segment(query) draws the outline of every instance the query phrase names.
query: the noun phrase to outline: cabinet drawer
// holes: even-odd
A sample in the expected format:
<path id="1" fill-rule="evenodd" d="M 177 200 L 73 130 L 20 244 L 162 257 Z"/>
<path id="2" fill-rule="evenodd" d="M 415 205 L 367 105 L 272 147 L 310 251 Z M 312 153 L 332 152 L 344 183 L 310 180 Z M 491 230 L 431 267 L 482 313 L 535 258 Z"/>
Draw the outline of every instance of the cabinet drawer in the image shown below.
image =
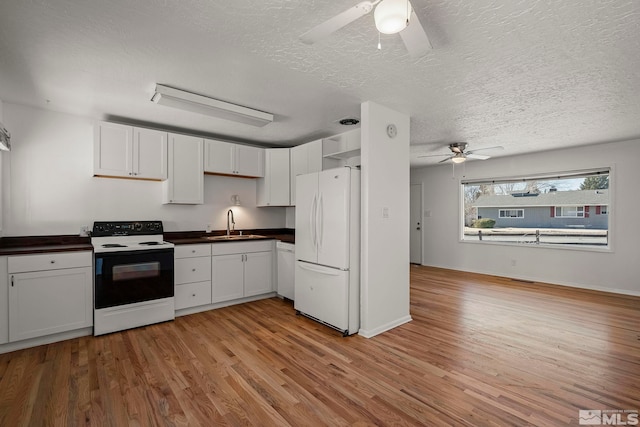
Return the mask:
<path id="1" fill-rule="evenodd" d="M 241 254 L 242 253 L 261 252 L 274 250 L 275 240 L 261 240 L 257 241 L 231 242 L 215 243 L 211 245 L 212 255 Z"/>
<path id="2" fill-rule="evenodd" d="M 176 285 L 175 290 L 175 309 L 177 310 L 211 303 L 211 281 L 200 282 Z"/>
<path id="3" fill-rule="evenodd" d="M 13 273 L 37 271 L 52 270 L 80 267 L 92 267 L 92 253 L 88 251 L 82 251 L 80 252 L 61 252 L 41 254 L 13 256 L 8 256 L 8 273 Z"/>
<path id="4" fill-rule="evenodd" d="M 190 283 L 211 280 L 211 257 L 199 257 L 197 258 L 188 258 L 176 259 L 174 264 L 175 280 L 176 284 Z"/>
<path id="5" fill-rule="evenodd" d="M 192 245 L 179 245 L 175 246 L 174 251 L 174 257 L 176 258 L 200 257 L 205 256 L 211 256 L 211 244 L 194 244 Z"/>

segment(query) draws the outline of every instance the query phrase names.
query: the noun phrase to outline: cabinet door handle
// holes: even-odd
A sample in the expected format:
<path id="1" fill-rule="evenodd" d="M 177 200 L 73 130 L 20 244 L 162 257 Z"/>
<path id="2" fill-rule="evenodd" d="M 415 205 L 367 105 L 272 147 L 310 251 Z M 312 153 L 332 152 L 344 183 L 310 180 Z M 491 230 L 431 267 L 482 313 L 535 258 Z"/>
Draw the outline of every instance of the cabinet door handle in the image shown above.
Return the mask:
<path id="1" fill-rule="evenodd" d="M 55 260 L 51 260 L 50 262 L 51 264 L 55 264 Z"/>
<path id="2" fill-rule="evenodd" d="M 14 277 L 12 274 L 11 279 L 11 286 L 14 287 Z"/>
<path id="3" fill-rule="evenodd" d="M 194 268 L 193 267 L 192 272 L 195 272 L 197 270 Z"/>

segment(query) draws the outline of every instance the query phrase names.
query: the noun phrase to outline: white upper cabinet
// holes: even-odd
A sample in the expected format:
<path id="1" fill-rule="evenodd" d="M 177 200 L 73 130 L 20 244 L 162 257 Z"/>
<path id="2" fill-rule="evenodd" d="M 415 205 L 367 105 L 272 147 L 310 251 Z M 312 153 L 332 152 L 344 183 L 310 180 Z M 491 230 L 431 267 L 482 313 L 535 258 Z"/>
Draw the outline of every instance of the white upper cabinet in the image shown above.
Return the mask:
<path id="1" fill-rule="evenodd" d="M 323 139 L 323 169 L 328 169 L 343 166 L 360 166 L 361 162 L 361 129 L 357 128 L 350 131 L 327 138 Z"/>
<path id="2" fill-rule="evenodd" d="M 167 156 L 167 147 L 168 133 L 156 130 L 141 128 L 134 128 L 133 153 L 133 173 L 135 178 L 142 178 L 163 180 L 167 179 L 167 169 L 168 165 Z"/>
<path id="3" fill-rule="evenodd" d="M 290 159 L 291 168 L 290 175 L 290 195 L 291 205 L 295 207 L 295 190 L 296 176 L 314 172 L 318 172 L 322 170 L 323 157 L 322 156 L 322 140 L 318 140 L 291 148 L 290 154 L 291 158 Z"/>
<path id="4" fill-rule="evenodd" d="M 265 174 L 264 178 L 259 179 L 257 183 L 257 206 L 290 206 L 290 148 L 278 148 L 276 149 L 265 149 Z"/>
<path id="5" fill-rule="evenodd" d="M 168 147 L 168 179 L 163 182 L 163 203 L 168 204 L 204 204 L 203 138 L 177 134 L 169 134 Z"/>
<path id="6" fill-rule="evenodd" d="M 264 177 L 264 149 L 261 148 L 207 139 L 205 142 L 205 164 L 204 169 L 206 173 L 229 175 L 248 177 Z"/>
<path id="7" fill-rule="evenodd" d="M 123 177 L 137 179 L 166 180 L 167 176 L 167 133 L 162 131 L 135 127 L 105 122 L 97 123 L 94 129 L 94 176 Z"/>

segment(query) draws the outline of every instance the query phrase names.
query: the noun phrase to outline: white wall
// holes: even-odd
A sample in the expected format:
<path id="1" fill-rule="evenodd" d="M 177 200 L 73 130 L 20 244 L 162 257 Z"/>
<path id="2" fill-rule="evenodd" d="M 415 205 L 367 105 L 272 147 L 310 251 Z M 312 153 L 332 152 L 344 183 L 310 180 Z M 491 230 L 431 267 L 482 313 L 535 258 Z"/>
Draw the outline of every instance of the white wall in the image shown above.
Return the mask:
<path id="1" fill-rule="evenodd" d="M 425 265 L 608 291 L 636 295 L 640 295 L 640 198 L 640 139 L 525 155 L 466 162 L 464 167 L 456 166 L 455 178 L 450 164 L 411 170 L 411 183 L 423 183 L 423 209 L 431 213 L 430 217 L 423 216 L 423 261 Z M 612 202 L 609 237 L 613 249 L 608 253 L 575 249 L 555 249 L 538 247 L 464 242 L 459 241 L 461 200 L 460 183 L 463 173 L 467 179 L 477 179 L 580 170 L 611 166 Z"/>
<path id="2" fill-rule="evenodd" d="M 280 228 L 285 226 L 285 208 L 256 208 L 256 180 L 205 175 L 205 205 L 162 205 L 162 182 L 157 182 L 93 177 L 93 123 L 91 119 L 48 111 L 4 102 L 4 121 L 12 135 L 12 152 L 3 156 L 4 236 L 67 234 L 78 234 L 82 225 L 89 225 L 98 220 L 163 220 L 166 231 L 204 230 L 207 224 L 212 224 L 213 229 L 226 229 L 226 210 L 231 207 L 230 195 L 239 194 L 243 206 L 234 206 L 236 229 L 257 228 Z"/>
<path id="3" fill-rule="evenodd" d="M 362 205 L 361 268 L 361 325 L 360 334 L 367 337 L 372 336 L 411 320 L 409 312 L 409 145 L 410 128 L 409 117 L 371 102 L 364 102 L 361 108 Z M 389 138 L 386 131 L 387 125 L 392 123 L 397 126 L 398 132 L 396 138 Z M 386 207 L 389 218 L 384 218 L 383 211 Z"/>

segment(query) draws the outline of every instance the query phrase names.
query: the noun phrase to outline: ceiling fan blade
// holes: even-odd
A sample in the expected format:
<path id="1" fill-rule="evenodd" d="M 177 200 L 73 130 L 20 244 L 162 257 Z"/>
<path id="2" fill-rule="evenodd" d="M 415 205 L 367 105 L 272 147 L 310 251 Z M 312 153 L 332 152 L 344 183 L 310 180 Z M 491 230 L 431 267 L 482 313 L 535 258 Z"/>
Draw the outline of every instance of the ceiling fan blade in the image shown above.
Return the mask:
<path id="1" fill-rule="evenodd" d="M 456 156 L 450 156 L 445 159 L 438 162 L 439 163 L 443 163 L 448 161 L 454 157 Z"/>
<path id="2" fill-rule="evenodd" d="M 432 47 L 432 46 L 414 10 L 412 12 L 409 21 L 409 25 L 399 33 L 411 57 L 415 59 L 420 57 L 427 53 Z"/>
<path id="3" fill-rule="evenodd" d="M 492 146 L 494 147 L 490 147 L 475 149 L 468 152 L 467 153 L 467 154 L 471 154 L 477 152 L 477 151 L 490 150 L 504 150 L 504 147 L 502 146 Z"/>
<path id="4" fill-rule="evenodd" d="M 486 155 L 482 155 L 469 152 L 470 153 L 465 153 L 466 158 L 473 159 L 485 160 L 490 158 L 491 156 Z"/>
<path id="5" fill-rule="evenodd" d="M 369 13 L 377 2 L 364 1 L 318 25 L 300 36 L 301 41 L 307 44 L 312 44 L 326 37 L 361 17 Z"/>
<path id="6" fill-rule="evenodd" d="M 418 158 L 435 157 L 441 157 L 445 156 L 447 157 L 451 157 L 451 155 L 449 154 L 427 154 L 425 155 L 420 155 L 416 157 Z"/>

